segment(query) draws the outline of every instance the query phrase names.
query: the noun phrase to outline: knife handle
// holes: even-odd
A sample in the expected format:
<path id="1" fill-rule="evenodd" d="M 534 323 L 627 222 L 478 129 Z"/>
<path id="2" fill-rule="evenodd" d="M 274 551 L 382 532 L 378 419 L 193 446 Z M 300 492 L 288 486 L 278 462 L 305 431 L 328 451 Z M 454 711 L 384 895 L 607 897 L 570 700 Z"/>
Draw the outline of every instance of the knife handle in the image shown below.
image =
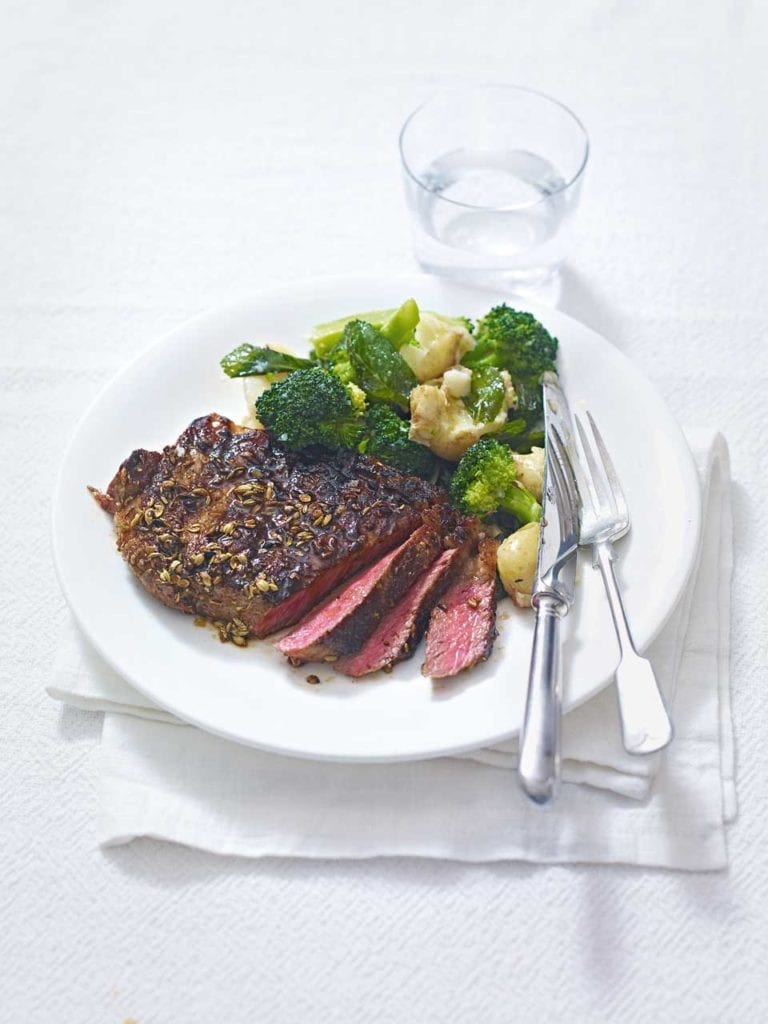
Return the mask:
<path id="1" fill-rule="evenodd" d="M 539 804 L 547 803 L 555 794 L 560 779 L 560 729 L 562 690 L 562 669 L 560 645 L 560 621 L 568 607 L 554 595 L 542 594 L 533 598 L 536 614 L 524 723 L 520 741 L 519 774 L 522 787 L 531 800 Z"/>

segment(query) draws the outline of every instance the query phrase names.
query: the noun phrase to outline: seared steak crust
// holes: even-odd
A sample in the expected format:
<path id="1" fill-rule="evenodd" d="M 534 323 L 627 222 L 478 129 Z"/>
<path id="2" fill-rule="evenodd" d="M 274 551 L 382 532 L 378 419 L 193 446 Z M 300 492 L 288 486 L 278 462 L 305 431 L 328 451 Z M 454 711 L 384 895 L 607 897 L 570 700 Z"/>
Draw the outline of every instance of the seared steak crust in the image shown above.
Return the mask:
<path id="1" fill-rule="evenodd" d="M 105 494 L 94 492 L 99 503 L 114 515 L 118 548 L 144 587 L 166 605 L 219 622 L 222 635 L 242 644 L 247 636 L 262 636 L 293 623 L 340 582 L 399 543 L 421 524 L 425 509 L 440 510 L 445 535 L 461 523 L 440 489 L 370 458 L 350 452 L 330 453 L 320 448 L 298 452 L 283 451 L 267 431 L 241 428 L 222 416 L 213 414 L 194 420 L 175 442 L 160 453 L 137 450 L 121 465 Z"/>

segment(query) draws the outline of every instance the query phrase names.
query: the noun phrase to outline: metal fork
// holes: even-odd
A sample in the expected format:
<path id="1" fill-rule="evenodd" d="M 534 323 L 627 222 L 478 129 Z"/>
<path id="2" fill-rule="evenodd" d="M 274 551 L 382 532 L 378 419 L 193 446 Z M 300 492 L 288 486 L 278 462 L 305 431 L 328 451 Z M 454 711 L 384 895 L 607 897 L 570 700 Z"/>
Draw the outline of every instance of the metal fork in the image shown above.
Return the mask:
<path id="1" fill-rule="evenodd" d="M 624 748 L 631 754 L 646 754 L 665 748 L 673 737 L 673 727 L 650 662 L 638 654 L 632 638 L 614 568 L 615 554 L 612 543 L 630 530 L 630 516 L 624 495 L 613 464 L 593 417 L 587 410 L 588 431 L 581 416 L 577 414 L 574 418 L 580 449 L 578 473 L 581 499 L 581 545 L 592 545 L 593 566 L 601 571 L 620 649 L 621 659 L 615 675 Z"/>

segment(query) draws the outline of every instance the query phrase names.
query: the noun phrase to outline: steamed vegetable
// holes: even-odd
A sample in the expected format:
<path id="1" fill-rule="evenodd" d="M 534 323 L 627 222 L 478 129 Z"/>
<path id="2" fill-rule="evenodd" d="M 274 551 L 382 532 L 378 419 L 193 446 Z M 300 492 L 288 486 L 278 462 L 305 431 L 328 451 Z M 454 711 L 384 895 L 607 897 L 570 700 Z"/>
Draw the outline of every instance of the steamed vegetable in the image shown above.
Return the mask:
<path id="1" fill-rule="evenodd" d="M 298 369 L 284 380 L 275 383 L 257 399 L 256 408 L 258 418 L 275 436 L 279 442 L 289 448 L 300 448 L 317 444 L 332 448 L 357 446 L 364 433 L 365 425 L 362 416 L 355 412 L 349 392 L 336 376 L 319 367 Z"/>
<path id="2" fill-rule="evenodd" d="M 223 357 L 220 362 L 221 367 L 228 376 L 233 378 L 279 372 L 291 371 L 314 366 L 313 360 L 298 357 L 293 354 L 267 347 L 259 347 L 248 344 L 242 344 Z"/>
<path id="3" fill-rule="evenodd" d="M 509 371 L 517 396 L 517 410 L 530 425 L 539 420 L 543 412 L 541 382 L 543 372 L 555 369 L 558 342 L 531 314 L 514 310 L 505 304 L 493 308 L 477 325 L 475 331 L 476 346 L 463 357 L 462 363 L 475 371 L 486 366 Z"/>
<path id="4" fill-rule="evenodd" d="M 530 453 L 526 454 L 513 453 L 513 458 L 515 462 L 519 482 L 536 497 L 538 501 L 542 501 L 545 470 L 545 449 L 541 447 L 533 447 Z"/>
<path id="5" fill-rule="evenodd" d="M 365 321 L 355 320 L 345 326 L 341 343 L 348 357 L 354 383 L 365 391 L 370 400 L 392 404 L 404 410 L 408 410 L 410 392 L 417 382 L 411 370 L 389 340 L 377 329 Z"/>
<path id="6" fill-rule="evenodd" d="M 353 365 L 352 349 L 357 350 L 357 342 L 350 343 L 351 325 L 358 322 L 365 324 L 372 329 L 362 343 L 362 350 L 371 345 L 371 359 L 389 358 L 393 367 L 397 367 L 396 373 L 398 380 L 404 371 L 399 362 L 391 359 L 389 349 L 399 349 L 413 342 L 414 331 L 419 319 L 419 309 L 414 299 L 408 299 L 395 310 L 362 315 L 357 318 L 346 318 L 340 331 L 329 331 L 314 342 L 315 354 L 322 357 L 321 362 L 335 373 L 343 383 L 360 383 L 359 376 L 368 376 L 360 369 L 359 360 Z M 368 320 L 367 316 L 376 317 L 378 322 L 375 326 Z M 383 357 L 377 350 L 383 348 Z M 399 398 L 395 404 L 403 405 Z M 382 338 L 386 340 L 387 345 L 383 345 Z M 385 371 L 384 376 L 392 375 Z M 336 339 L 331 344 L 331 337 Z"/>
<path id="7" fill-rule="evenodd" d="M 420 383 L 430 381 L 441 376 L 447 369 L 460 362 L 462 358 L 473 346 L 473 340 L 463 323 L 428 312 L 422 312 L 415 330 L 412 344 L 402 349 L 401 354 Z"/>
<path id="8" fill-rule="evenodd" d="M 436 459 L 430 449 L 409 439 L 409 423 L 387 405 L 373 405 L 369 410 L 366 417 L 368 436 L 360 446 L 360 450 L 380 459 L 384 462 L 408 473 L 412 473 L 427 478 L 432 476 L 436 467 Z"/>
<path id="9" fill-rule="evenodd" d="M 477 422 L 488 422 L 495 419 L 504 404 L 510 377 L 495 368 L 489 366 L 480 368 L 472 372 L 469 395 L 464 399 L 465 404 L 473 419 Z"/>
<path id="10" fill-rule="evenodd" d="M 518 607 L 529 607 L 536 573 L 540 535 L 540 525 L 537 521 L 526 524 L 502 541 L 497 552 L 497 567 L 504 589 Z"/>
<path id="11" fill-rule="evenodd" d="M 542 444 L 544 439 L 544 431 L 536 430 L 529 430 L 526 420 L 520 416 L 513 419 L 509 419 L 495 435 L 498 440 L 502 440 L 514 450 L 526 452 L 532 450 L 532 444 Z"/>
<path id="12" fill-rule="evenodd" d="M 401 306 L 395 309 L 379 310 L 354 314 L 329 322 L 317 325 L 310 336 L 310 342 L 317 357 L 323 359 L 329 357 L 341 340 L 346 326 L 353 321 L 360 320 L 370 324 L 379 330 L 399 349 L 402 345 L 410 342 L 413 338 L 414 331 L 419 320 L 419 307 L 413 298 L 406 300 Z"/>
<path id="13" fill-rule="evenodd" d="M 410 298 L 405 301 L 384 323 L 381 328 L 381 332 L 391 343 L 395 348 L 399 349 L 406 344 L 412 344 L 414 340 L 414 334 L 420 319 L 420 310 L 414 299 Z"/>
<path id="14" fill-rule="evenodd" d="M 471 395 L 473 375 L 471 369 L 459 365 L 451 367 L 444 372 L 442 380 L 442 387 L 449 396 L 456 397 L 466 398 Z"/>
<path id="15" fill-rule="evenodd" d="M 519 481 L 513 454 L 506 446 L 491 438 L 483 438 L 468 449 L 462 458 L 451 480 L 450 495 L 455 505 L 466 513 L 484 517 L 502 513 L 512 516 L 521 523 L 538 521 L 541 516 L 541 506 L 534 496 Z"/>
<path id="16" fill-rule="evenodd" d="M 454 396 L 451 382 L 421 384 L 411 392 L 410 401 L 411 424 L 410 439 L 428 446 L 441 458 L 457 462 L 472 445 L 485 435 L 499 433 L 507 427 L 507 414 L 514 397 L 507 375 L 491 369 L 486 380 L 480 377 L 473 396 L 471 388 L 469 396 L 462 399 Z M 503 386 L 498 389 L 499 381 Z"/>
<path id="17" fill-rule="evenodd" d="M 355 320 L 362 320 L 380 329 L 396 312 L 394 308 L 353 314 L 328 322 L 317 325 L 313 330 L 309 340 L 317 357 L 322 359 L 327 358 L 341 340 L 346 325 Z"/>
<path id="18" fill-rule="evenodd" d="M 348 349 L 345 343 L 339 342 L 331 352 L 326 359 L 322 360 L 322 365 L 332 371 L 343 383 L 347 384 L 354 383 L 354 370 L 352 366 Z"/>

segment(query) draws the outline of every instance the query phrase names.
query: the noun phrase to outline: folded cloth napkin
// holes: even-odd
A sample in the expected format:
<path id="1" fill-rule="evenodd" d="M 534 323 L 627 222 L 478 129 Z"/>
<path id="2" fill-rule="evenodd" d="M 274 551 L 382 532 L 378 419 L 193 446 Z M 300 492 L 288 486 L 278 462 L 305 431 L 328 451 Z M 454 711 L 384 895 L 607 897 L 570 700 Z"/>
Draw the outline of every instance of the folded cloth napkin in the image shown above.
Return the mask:
<path id="1" fill-rule="evenodd" d="M 563 777 L 566 782 L 556 803 L 544 809 L 528 804 L 515 780 L 516 742 L 455 757 L 398 764 L 355 765 L 308 762 L 239 746 L 182 724 L 134 690 L 112 671 L 73 629 L 71 642 L 62 644 L 49 693 L 57 699 L 84 709 L 106 711 L 102 742 L 99 837 L 103 845 L 121 844 L 141 835 L 161 838 L 223 854 L 361 858 L 385 855 L 407 855 L 477 861 L 516 859 L 543 862 L 611 862 L 701 870 L 723 868 L 727 862 L 725 827 L 737 814 L 728 666 L 732 524 L 727 446 L 720 434 L 696 432 L 688 436 L 700 472 L 705 514 L 699 566 L 686 595 L 649 652 L 672 709 L 677 734 L 672 745 L 660 755 L 633 758 L 621 749 L 616 700 L 611 687 L 565 717 L 563 728 Z"/>

